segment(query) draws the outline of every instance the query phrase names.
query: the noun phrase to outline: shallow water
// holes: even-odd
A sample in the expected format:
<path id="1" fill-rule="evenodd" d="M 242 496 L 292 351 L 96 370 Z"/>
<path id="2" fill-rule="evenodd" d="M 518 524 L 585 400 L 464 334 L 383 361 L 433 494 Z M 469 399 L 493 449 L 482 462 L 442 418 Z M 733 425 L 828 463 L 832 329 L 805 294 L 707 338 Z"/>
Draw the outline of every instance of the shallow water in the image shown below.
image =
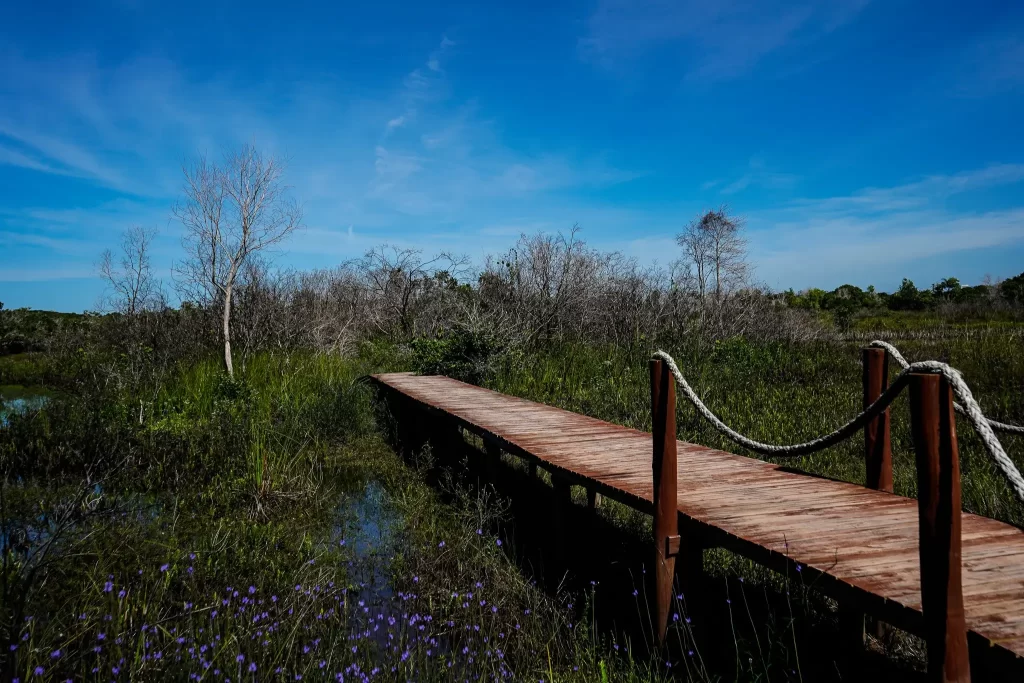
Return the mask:
<path id="1" fill-rule="evenodd" d="M 38 410 L 45 406 L 52 398 L 52 392 L 40 387 L 25 387 L 17 385 L 2 385 L 0 389 L 0 426 L 6 425 L 11 414 Z"/>

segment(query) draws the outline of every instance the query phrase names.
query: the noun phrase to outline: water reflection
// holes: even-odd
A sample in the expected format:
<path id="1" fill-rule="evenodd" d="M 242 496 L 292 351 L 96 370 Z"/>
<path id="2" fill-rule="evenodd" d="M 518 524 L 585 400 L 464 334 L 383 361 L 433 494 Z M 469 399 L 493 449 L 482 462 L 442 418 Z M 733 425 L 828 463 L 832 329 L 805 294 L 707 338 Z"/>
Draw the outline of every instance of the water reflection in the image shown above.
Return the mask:
<path id="1" fill-rule="evenodd" d="M 41 387 L 25 387 L 13 385 L 0 386 L 0 426 L 8 424 L 9 416 L 18 413 L 24 413 L 41 409 L 51 400 L 52 393 Z"/>

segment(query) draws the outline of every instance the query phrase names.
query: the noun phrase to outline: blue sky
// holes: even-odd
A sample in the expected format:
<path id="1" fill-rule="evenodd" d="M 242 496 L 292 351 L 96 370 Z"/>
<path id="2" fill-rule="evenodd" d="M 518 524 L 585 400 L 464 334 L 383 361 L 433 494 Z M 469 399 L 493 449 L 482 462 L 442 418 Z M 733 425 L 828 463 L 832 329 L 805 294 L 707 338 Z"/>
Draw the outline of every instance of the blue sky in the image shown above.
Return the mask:
<path id="1" fill-rule="evenodd" d="M 280 264 L 304 268 L 334 265 L 382 242 L 464 253 L 476 260 L 510 246 L 521 232 L 565 230 L 578 221 L 589 244 L 664 264 L 677 256 L 673 235 L 699 210 L 725 203 L 748 221 L 752 260 L 759 280 L 774 288 L 834 287 L 846 282 L 892 290 L 907 275 L 923 286 L 950 275 L 969 282 L 1018 274 L 1024 265 L 1024 3 L 843 0 L 816 2 L 647 0 L 552 3 L 317 3 L 148 3 L 127 0 L 119 3 L 12 3 L 0 27 L 0 300 L 9 306 L 79 310 L 95 308 L 102 286 L 94 274 L 98 254 L 134 223 L 160 229 L 154 265 L 167 280 L 180 250 L 180 227 L 170 220 L 170 208 L 180 193 L 182 161 L 199 151 L 214 154 L 248 141 L 289 159 L 286 179 L 305 208 L 305 228 L 279 255 Z"/>

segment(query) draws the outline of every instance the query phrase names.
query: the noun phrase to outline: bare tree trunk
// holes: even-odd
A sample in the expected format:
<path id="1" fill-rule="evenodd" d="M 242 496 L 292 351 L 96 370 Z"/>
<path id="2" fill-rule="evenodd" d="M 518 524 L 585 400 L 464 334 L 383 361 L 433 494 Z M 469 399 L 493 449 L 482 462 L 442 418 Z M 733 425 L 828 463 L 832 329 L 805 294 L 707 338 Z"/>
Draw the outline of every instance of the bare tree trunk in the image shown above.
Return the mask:
<path id="1" fill-rule="evenodd" d="M 224 361 L 226 370 L 230 378 L 233 378 L 233 367 L 231 350 L 230 331 L 230 319 L 232 296 L 232 287 L 228 286 L 225 290 L 223 317 Z"/>

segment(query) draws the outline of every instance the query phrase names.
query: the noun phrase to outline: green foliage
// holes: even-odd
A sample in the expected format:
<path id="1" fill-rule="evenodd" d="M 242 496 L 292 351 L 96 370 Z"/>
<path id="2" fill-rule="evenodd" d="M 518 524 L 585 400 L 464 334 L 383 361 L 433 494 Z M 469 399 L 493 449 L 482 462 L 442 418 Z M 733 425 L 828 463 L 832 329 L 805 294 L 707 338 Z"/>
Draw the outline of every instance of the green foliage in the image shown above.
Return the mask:
<path id="1" fill-rule="evenodd" d="M 975 286 L 963 286 L 957 278 L 950 277 L 933 284 L 930 289 L 920 290 L 911 280 L 904 278 L 899 288 L 892 294 L 876 292 L 873 285 L 864 290 L 853 285 L 845 284 L 831 291 L 813 288 L 797 293 L 791 289 L 781 294 L 782 300 L 791 308 L 818 311 L 828 314 L 840 329 L 845 331 L 858 324 L 858 319 L 883 316 L 889 311 L 904 314 L 918 314 L 935 310 L 941 304 L 945 306 L 944 319 L 959 321 L 975 320 L 985 322 L 1003 319 L 1019 319 L 1021 310 L 1017 307 L 1024 303 L 1024 273 L 1001 283 L 998 288 L 983 284 Z M 906 327 L 903 323 L 914 318 L 900 318 L 893 321 L 899 327 Z M 1001 307 L 993 296 L 997 292 L 1005 303 Z M 942 321 L 929 317 L 929 324 L 938 324 Z"/>
<path id="2" fill-rule="evenodd" d="M 1000 284 L 1000 292 L 1003 298 L 1011 303 L 1020 305 L 1024 303 L 1024 272 L 1014 277 L 1006 280 Z"/>
<path id="3" fill-rule="evenodd" d="M 499 345 L 493 337 L 485 333 L 458 328 L 438 334 L 434 337 L 420 337 L 412 341 L 413 356 L 412 361 L 415 371 L 421 374 L 433 374 L 444 375 L 475 384 L 480 384 L 492 374 L 495 357 L 500 351 Z"/>

